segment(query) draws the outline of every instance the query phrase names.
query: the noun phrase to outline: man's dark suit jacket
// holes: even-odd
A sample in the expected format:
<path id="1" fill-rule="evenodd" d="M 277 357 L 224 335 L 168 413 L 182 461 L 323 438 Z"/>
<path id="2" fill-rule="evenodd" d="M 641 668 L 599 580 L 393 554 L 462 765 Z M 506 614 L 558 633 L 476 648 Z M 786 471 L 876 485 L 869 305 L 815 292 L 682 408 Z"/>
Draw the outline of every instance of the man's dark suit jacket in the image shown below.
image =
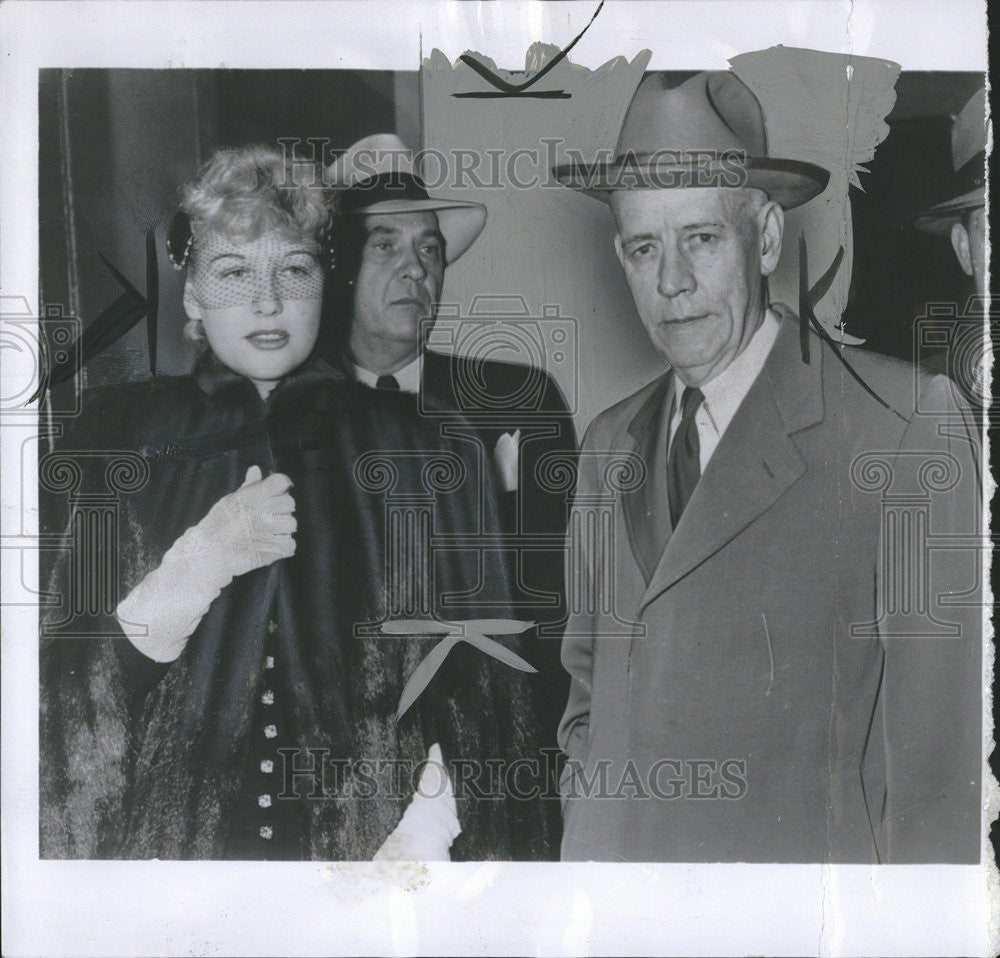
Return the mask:
<path id="1" fill-rule="evenodd" d="M 448 356 L 428 350 L 424 356 L 422 391 L 427 398 L 460 411 L 476 429 L 487 463 L 494 463 L 494 451 L 501 435 L 521 429 L 517 490 L 502 493 L 501 513 L 506 532 L 515 538 L 507 552 L 518 617 L 539 623 L 534 664 L 538 669 L 539 706 L 547 744 L 556 747 L 555 732 L 568 695 L 569 679 L 559 660 L 559 625 L 565 617 L 563 537 L 574 490 L 577 443 L 572 417 L 561 390 L 551 376 L 538 368 L 510 363 Z"/>

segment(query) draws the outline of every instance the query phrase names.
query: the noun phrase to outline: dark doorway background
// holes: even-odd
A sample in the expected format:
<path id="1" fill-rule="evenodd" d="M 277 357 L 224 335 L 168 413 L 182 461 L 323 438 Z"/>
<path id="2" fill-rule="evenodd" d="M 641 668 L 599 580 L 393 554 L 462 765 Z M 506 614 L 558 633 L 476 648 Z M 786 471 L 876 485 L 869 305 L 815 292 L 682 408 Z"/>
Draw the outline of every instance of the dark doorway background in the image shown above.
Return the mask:
<path id="1" fill-rule="evenodd" d="M 927 235 L 910 228 L 908 220 L 914 213 L 947 197 L 952 169 L 950 138 L 952 120 L 976 90 L 985 85 L 982 73 L 903 72 L 896 85 L 897 101 L 887 120 L 891 131 L 860 178 L 865 192 L 851 188 L 854 229 L 854 267 L 851 296 L 844 318 L 849 332 L 865 338 L 868 347 L 904 358 L 912 358 L 913 324 L 931 301 L 963 304 L 972 291 L 971 282 L 961 270 L 947 238 Z"/>

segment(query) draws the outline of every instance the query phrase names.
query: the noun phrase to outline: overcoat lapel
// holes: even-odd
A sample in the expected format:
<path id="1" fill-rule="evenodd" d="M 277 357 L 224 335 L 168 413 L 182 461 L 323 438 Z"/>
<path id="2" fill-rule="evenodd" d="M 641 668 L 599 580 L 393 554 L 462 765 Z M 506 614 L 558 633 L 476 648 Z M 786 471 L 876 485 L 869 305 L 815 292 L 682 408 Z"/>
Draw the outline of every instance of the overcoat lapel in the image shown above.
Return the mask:
<path id="1" fill-rule="evenodd" d="M 626 527 L 632 552 L 647 584 L 648 584 L 671 533 L 666 480 L 666 433 L 674 392 L 674 376 L 668 372 L 658 382 L 631 422 L 628 431 L 634 443 L 633 451 L 643 459 L 647 478 L 636 490 L 621 494 Z"/>
<path id="2" fill-rule="evenodd" d="M 769 509 L 806 470 L 806 464 L 790 434 L 823 419 L 821 353 L 818 342 L 811 363 L 804 363 L 798 351 L 795 321 L 786 318 L 768 360 L 728 427 L 696 487 L 678 525 L 669 538 L 640 603 L 640 612 L 662 593 L 726 545 Z"/>

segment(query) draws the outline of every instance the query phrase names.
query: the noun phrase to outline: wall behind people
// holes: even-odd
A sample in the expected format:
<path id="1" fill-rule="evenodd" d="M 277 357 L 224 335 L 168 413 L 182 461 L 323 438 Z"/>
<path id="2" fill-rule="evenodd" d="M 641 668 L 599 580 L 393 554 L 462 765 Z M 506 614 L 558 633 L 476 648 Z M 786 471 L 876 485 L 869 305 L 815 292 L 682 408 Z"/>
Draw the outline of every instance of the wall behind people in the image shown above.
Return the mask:
<path id="1" fill-rule="evenodd" d="M 551 176 L 550 167 L 579 155 L 589 159 L 596 148 L 613 150 L 623 115 L 649 58 L 641 54 L 631 63 L 620 57 L 592 71 L 563 60 L 533 89 L 537 92 L 559 92 L 568 96 L 548 98 L 482 98 L 462 96 L 471 92 L 488 92 L 492 89 L 464 63 L 453 64 L 435 50 L 421 73 L 425 149 L 437 167 L 437 155 L 446 156 L 451 166 L 439 192 L 456 199 L 475 199 L 488 205 L 487 226 L 472 250 L 447 273 L 443 299 L 466 317 L 482 295 L 506 297 L 506 303 L 480 300 L 481 310 L 513 314 L 520 305 L 529 320 L 538 320 L 543 349 L 530 349 L 531 325 L 526 323 L 524 337 L 489 358 L 529 361 L 541 353 L 566 396 L 579 434 L 599 410 L 633 391 L 665 368 L 642 329 L 614 253 L 610 208 L 562 187 Z M 528 65 L 536 70 L 558 52 L 554 47 L 536 44 L 528 52 Z M 572 342 L 550 342 L 547 336 L 568 322 Z M 470 150 L 488 158 L 473 167 Z M 467 353 L 471 344 L 459 342 L 456 351 Z"/>

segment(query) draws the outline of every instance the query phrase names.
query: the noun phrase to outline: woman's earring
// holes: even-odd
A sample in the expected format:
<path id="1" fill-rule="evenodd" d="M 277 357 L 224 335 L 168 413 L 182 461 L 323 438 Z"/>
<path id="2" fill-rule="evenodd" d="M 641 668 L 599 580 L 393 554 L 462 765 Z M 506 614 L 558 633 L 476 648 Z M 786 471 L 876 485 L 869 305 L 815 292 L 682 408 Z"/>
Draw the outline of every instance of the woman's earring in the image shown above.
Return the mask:
<path id="1" fill-rule="evenodd" d="M 174 269 L 181 270 L 187 265 L 191 253 L 193 242 L 193 232 L 189 218 L 187 214 L 180 210 L 172 218 L 168 226 L 166 238 L 166 245 L 169 258 Z M 178 256 L 178 249 L 183 246 L 182 252 Z"/>
<path id="2" fill-rule="evenodd" d="M 189 319 L 184 328 L 184 337 L 191 342 L 202 343 L 207 341 L 203 321 L 200 319 Z"/>

